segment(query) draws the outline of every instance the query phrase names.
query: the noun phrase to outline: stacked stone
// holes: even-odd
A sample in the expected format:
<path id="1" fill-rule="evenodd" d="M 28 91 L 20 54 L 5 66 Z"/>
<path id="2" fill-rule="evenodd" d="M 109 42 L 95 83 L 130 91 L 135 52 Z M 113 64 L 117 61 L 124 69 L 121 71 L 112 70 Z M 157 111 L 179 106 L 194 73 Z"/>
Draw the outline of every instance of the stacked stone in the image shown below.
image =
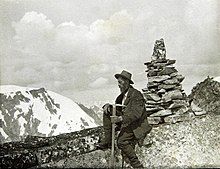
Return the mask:
<path id="1" fill-rule="evenodd" d="M 182 87 L 181 83 L 184 79 L 183 75 L 178 74 L 178 72 L 173 65 L 177 60 L 172 60 L 166 59 L 166 51 L 164 42 L 163 38 L 159 40 L 156 40 L 152 57 L 150 62 L 145 63 L 147 70 L 146 69 L 148 79 L 148 83 L 146 89 L 142 89 L 146 102 L 146 109 L 149 115 L 148 119 L 150 124 L 157 124 L 165 122 L 171 123 L 179 121 L 182 121 L 182 119 L 189 110 L 189 106 L 186 95 Z"/>

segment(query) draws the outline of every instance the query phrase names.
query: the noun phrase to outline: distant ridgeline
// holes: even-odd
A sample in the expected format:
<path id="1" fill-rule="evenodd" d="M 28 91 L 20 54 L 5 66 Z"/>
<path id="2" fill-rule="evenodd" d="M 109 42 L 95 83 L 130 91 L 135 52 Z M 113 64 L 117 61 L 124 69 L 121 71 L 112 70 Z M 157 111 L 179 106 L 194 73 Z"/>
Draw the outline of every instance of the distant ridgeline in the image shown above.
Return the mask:
<path id="1" fill-rule="evenodd" d="M 150 62 L 144 63 L 147 67 L 147 73 L 148 85 L 143 89 L 143 94 L 146 100 L 146 108 L 149 122 L 153 127 L 152 132 L 146 137 L 143 148 L 137 147 L 138 156 L 145 166 L 150 167 L 213 167 L 220 166 L 219 158 L 220 154 L 219 150 L 220 144 L 217 140 L 220 134 L 220 120 L 218 115 L 220 114 L 220 83 L 215 81 L 209 77 L 202 82 L 197 84 L 193 89 L 191 94 L 187 97 L 182 88 L 181 82 L 185 79 L 183 76 L 178 74 L 178 72 L 173 65 L 177 61 L 166 59 L 166 52 L 164 40 L 160 39 L 155 42 L 153 54 Z M 100 156 L 101 153 L 109 153 L 109 151 L 97 151 L 94 145 L 99 141 L 103 131 L 103 127 L 101 126 L 75 132 L 49 137 L 28 136 L 24 141 L 6 143 L 0 145 L 0 158 L 1 168 L 8 167 L 18 168 L 25 167 L 69 167 L 108 167 L 109 154 Z M 116 167 L 121 167 L 120 157 Z M 216 117 L 210 116 L 211 114 Z"/>

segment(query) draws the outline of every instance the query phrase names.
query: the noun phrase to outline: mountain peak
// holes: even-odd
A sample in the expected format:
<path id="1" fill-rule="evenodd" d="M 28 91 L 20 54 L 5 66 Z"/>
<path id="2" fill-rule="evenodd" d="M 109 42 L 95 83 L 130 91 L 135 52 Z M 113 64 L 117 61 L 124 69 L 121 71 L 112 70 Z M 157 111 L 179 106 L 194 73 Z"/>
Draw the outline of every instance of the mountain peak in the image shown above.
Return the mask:
<path id="1" fill-rule="evenodd" d="M 0 130 L 0 137 L 3 142 L 12 141 L 17 141 L 24 137 L 28 135 L 45 136 L 51 136 L 60 134 L 67 133 L 97 126 L 93 118 L 88 115 L 74 102 L 70 99 L 51 91 L 48 91 L 44 88 L 31 88 L 23 87 L 12 85 L 5 85 L 0 87 L 0 97 L 1 101 L 0 114 L 1 121 Z"/>

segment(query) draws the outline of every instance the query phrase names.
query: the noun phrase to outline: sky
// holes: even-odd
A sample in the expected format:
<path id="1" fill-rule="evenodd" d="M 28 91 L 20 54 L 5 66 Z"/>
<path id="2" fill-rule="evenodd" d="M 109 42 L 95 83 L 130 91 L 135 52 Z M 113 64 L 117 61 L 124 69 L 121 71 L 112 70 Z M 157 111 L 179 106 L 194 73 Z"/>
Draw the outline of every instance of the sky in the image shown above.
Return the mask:
<path id="1" fill-rule="evenodd" d="M 147 83 L 146 68 L 143 63 L 150 61 L 155 40 L 164 38 L 168 59 L 176 59 L 175 68 L 186 78 L 183 82 L 183 88 L 188 95 L 192 88 L 197 83 L 205 79 L 208 75 L 212 77 L 220 77 L 220 1 L 216 0 L 154 0 L 75 0 L 0 0 L 0 56 L 1 76 L 0 80 L 2 85 L 17 85 L 27 87 L 42 87 L 68 97 L 77 102 L 88 104 L 113 101 L 119 93 L 116 80 L 113 74 L 120 73 L 123 69 L 132 73 L 132 78 L 135 83 L 134 87 L 140 90 L 146 87 Z"/>

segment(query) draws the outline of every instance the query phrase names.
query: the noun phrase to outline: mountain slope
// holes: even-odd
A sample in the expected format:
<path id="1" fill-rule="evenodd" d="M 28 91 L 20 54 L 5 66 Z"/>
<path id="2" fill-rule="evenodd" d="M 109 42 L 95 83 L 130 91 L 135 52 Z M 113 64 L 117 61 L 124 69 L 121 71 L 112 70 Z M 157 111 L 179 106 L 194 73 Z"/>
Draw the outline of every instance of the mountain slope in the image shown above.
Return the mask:
<path id="1" fill-rule="evenodd" d="M 88 115 L 94 119 L 95 123 L 101 126 L 102 124 L 102 118 L 101 118 L 96 114 L 100 113 L 96 111 L 91 108 L 88 108 L 82 104 L 78 103 L 79 107 L 88 114 Z"/>
<path id="2" fill-rule="evenodd" d="M 89 116 L 74 102 L 72 100 L 51 91 L 47 91 L 43 88 L 37 89 L 20 87 L 18 86 L 5 85 L 0 87 L 0 138 L 1 142 L 13 141 L 17 141 L 24 137 L 28 135 L 45 136 L 52 136 L 64 133 L 67 133 L 97 126 L 93 119 Z"/>

